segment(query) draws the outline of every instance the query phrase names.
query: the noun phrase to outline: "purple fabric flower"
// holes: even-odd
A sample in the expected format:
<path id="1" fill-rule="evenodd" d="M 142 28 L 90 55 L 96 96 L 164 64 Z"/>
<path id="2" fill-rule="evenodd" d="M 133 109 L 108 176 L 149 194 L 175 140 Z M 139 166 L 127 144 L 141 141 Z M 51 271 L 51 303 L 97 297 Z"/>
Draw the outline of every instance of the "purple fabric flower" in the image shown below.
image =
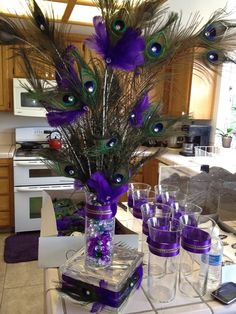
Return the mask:
<path id="1" fill-rule="evenodd" d="M 108 201 L 112 203 L 117 201 L 117 200 L 123 193 L 127 192 L 128 188 L 128 184 L 123 185 L 119 187 L 111 187 L 110 183 L 108 182 L 103 173 L 98 171 L 98 172 L 93 173 L 89 180 L 87 182 L 88 186 L 96 192 L 97 196 L 97 200 L 100 202 L 106 202 Z"/>
<path id="2" fill-rule="evenodd" d="M 107 64 L 112 67 L 122 69 L 126 71 L 134 71 L 136 67 L 144 63 L 144 56 L 145 42 L 138 31 L 132 28 L 127 28 L 122 37 L 118 40 L 116 44 L 112 47 L 110 42 L 105 23 L 101 16 L 96 16 L 93 20 L 94 25 L 96 34 L 86 40 L 86 43 L 88 47 L 96 51 L 100 55 L 101 55 Z"/>
<path id="3" fill-rule="evenodd" d="M 131 113 L 129 118 L 129 122 L 131 126 L 140 127 L 141 127 L 142 124 L 144 119 L 143 115 L 144 111 L 148 108 L 150 104 L 149 103 L 149 99 L 148 94 L 145 94 L 137 103 L 134 107 Z"/>
<path id="4" fill-rule="evenodd" d="M 64 111 L 51 111 L 46 114 L 49 125 L 55 127 L 60 126 L 65 124 L 69 124 L 73 122 L 79 117 L 88 111 L 85 108 L 85 107 L 78 110 Z"/>

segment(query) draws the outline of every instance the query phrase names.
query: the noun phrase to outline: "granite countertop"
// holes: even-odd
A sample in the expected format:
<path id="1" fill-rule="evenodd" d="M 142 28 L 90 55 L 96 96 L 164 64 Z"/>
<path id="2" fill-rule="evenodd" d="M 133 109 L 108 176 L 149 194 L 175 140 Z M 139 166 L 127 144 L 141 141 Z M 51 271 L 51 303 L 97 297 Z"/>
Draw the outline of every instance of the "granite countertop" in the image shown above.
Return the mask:
<path id="1" fill-rule="evenodd" d="M 0 145 L 0 159 L 7 158 L 13 158 L 14 153 L 15 149 L 15 145 Z"/>

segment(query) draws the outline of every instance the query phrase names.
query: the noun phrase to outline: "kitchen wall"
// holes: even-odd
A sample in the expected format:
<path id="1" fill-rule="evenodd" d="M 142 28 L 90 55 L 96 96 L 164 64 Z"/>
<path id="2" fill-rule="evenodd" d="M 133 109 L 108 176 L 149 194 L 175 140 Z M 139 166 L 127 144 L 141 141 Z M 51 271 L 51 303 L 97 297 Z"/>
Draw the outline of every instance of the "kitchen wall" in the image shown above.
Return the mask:
<path id="1" fill-rule="evenodd" d="M 9 113 L 1 112 L 0 115 L 0 145 L 10 144 L 14 143 L 14 131 L 16 127 L 24 127 L 43 126 L 48 126 L 47 122 L 45 118 L 26 117 L 20 116 L 14 116 L 13 113 Z"/>

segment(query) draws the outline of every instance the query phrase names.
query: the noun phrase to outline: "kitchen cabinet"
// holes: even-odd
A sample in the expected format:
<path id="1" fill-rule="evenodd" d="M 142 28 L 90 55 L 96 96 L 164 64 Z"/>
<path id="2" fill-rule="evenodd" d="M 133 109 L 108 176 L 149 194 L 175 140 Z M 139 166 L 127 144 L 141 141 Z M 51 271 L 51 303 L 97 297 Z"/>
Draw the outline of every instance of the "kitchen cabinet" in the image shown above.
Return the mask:
<path id="1" fill-rule="evenodd" d="M 0 230 L 1 228 L 12 227 L 13 225 L 13 168 L 12 159 L 0 159 Z"/>
<path id="2" fill-rule="evenodd" d="M 158 165 L 159 163 L 157 159 L 153 159 L 149 161 L 141 168 L 140 168 L 138 172 L 132 177 L 131 182 L 145 183 L 151 185 L 153 191 L 155 185 L 158 184 L 158 175 L 159 177 L 158 170 L 159 166 Z M 127 202 L 127 194 L 125 193 L 120 200 L 122 202 Z"/>
<path id="3" fill-rule="evenodd" d="M 39 78 L 46 79 L 50 80 L 55 79 L 55 73 L 54 68 L 52 68 L 48 65 L 43 65 L 43 66 L 38 64 L 34 68 L 36 73 Z M 25 78 L 26 76 L 25 72 L 24 71 L 24 65 L 20 57 L 15 57 L 13 60 L 13 76 L 16 78 Z M 71 34 L 68 40 L 68 45 L 71 44 L 75 45 L 77 47 L 83 57 L 85 54 L 85 50 L 84 46 L 83 41 L 85 37 L 80 36 L 73 34 Z"/>
<path id="4" fill-rule="evenodd" d="M 13 69 L 12 51 L 11 47 L 5 46 L 0 46 L 0 111 L 11 112 L 13 109 L 13 84 L 12 86 Z"/>
<path id="5" fill-rule="evenodd" d="M 194 119 L 203 119 L 210 120 L 212 116 L 213 109 L 215 97 L 217 74 L 212 72 L 206 78 L 201 72 L 194 69 L 194 58 L 185 62 L 172 65 L 172 68 L 168 71 L 170 71 L 170 80 L 166 82 L 167 85 L 164 92 L 165 95 L 164 98 L 168 108 L 167 110 L 169 115 L 173 116 L 177 116 L 183 113 L 191 114 Z"/>

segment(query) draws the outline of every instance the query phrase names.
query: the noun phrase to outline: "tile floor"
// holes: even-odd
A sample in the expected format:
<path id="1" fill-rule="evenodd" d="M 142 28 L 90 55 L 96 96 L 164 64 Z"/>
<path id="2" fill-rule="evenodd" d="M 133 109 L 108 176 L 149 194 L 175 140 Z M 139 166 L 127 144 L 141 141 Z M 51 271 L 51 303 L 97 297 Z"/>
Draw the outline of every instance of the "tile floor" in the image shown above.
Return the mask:
<path id="1" fill-rule="evenodd" d="M 12 264 L 5 264 L 3 256 L 5 239 L 9 234 L 4 233 L 0 233 L 0 314 L 44 314 L 43 287 L 43 270 L 38 267 L 37 261 L 27 262 Z"/>

